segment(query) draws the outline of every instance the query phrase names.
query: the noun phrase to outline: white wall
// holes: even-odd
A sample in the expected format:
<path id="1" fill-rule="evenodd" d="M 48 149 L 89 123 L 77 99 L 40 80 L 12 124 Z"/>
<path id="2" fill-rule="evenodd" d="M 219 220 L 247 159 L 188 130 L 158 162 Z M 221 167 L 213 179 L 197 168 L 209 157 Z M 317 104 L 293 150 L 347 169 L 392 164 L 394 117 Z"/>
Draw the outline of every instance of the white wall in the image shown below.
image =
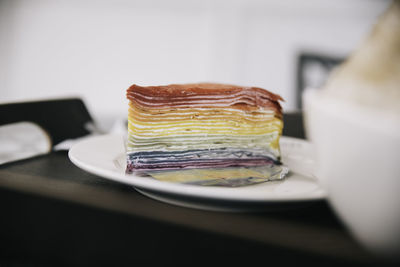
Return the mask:
<path id="1" fill-rule="evenodd" d="M 286 0 L 235 0 L 202 0 L 147 1 L 119 0 L 114 1 L 76 0 L 0 0 L 0 101 L 5 102 L 75 95 L 83 97 L 94 117 L 110 120 L 117 116 L 126 116 L 125 89 L 133 83 L 144 85 L 207 81 L 221 82 L 259 86 L 281 94 L 286 100 L 284 108 L 292 111 L 295 107 L 295 66 L 297 54 L 301 51 L 323 52 L 332 55 L 345 56 L 360 42 L 380 13 L 385 9 L 389 2 L 376 0 L 310 0 L 306 1 Z"/>

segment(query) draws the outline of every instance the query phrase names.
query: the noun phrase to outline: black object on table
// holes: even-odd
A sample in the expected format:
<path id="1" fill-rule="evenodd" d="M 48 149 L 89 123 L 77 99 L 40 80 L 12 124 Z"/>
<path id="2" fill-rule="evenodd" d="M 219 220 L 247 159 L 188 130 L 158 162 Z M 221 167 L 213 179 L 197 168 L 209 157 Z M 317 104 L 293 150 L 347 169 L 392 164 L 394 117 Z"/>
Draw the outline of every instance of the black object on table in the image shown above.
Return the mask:
<path id="1" fill-rule="evenodd" d="M 83 101 L 78 98 L 70 98 L 68 99 L 60 99 L 37 101 L 10 103 L 0 105 L 0 125 L 23 121 L 29 121 L 37 124 L 47 131 L 54 145 L 66 139 L 80 137 L 89 134 L 92 129 L 88 128 L 93 121 Z"/>
<path id="2" fill-rule="evenodd" d="M 223 263 L 256 264 L 282 266 L 297 264 L 349 264 L 357 266 L 368 266 L 389 264 L 378 259 L 361 248 L 350 236 L 325 201 L 312 202 L 308 205 L 290 209 L 277 209 L 273 211 L 238 213 L 205 211 L 176 206 L 160 202 L 141 195 L 130 186 L 110 181 L 83 171 L 72 164 L 69 160 L 66 152 L 52 152 L 50 154 L 0 166 L 0 266 L 131 266 L 138 263 L 184 264 L 189 265 L 201 263 L 209 265 L 216 262 Z M 304 138 L 301 112 L 284 115 L 285 127 L 284 135 Z M 90 117 L 84 112 L 85 121 Z"/>

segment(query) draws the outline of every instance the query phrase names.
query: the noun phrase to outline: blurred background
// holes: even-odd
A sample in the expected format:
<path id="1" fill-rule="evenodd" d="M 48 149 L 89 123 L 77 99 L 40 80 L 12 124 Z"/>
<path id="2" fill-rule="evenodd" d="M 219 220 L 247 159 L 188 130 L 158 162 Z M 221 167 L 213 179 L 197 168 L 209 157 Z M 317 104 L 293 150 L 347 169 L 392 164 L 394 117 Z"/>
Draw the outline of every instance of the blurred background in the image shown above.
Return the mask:
<path id="1" fill-rule="evenodd" d="M 112 0 L 0 0 L 0 103 L 75 96 L 82 97 L 95 119 L 103 129 L 108 128 L 115 119 L 125 117 L 127 113 L 127 104 L 124 91 L 133 83 L 141 85 L 155 85 L 209 81 L 262 87 L 283 96 L 286 101 L 283 105 L 286 112 L 301 109 L 300 94 L 305 87 L 319 87 L 335 65 L 342 61 L 362 40 L 378 17 L 390 2 L 383 0 L 310 0 L 306 1 L 280 0 Z"/>

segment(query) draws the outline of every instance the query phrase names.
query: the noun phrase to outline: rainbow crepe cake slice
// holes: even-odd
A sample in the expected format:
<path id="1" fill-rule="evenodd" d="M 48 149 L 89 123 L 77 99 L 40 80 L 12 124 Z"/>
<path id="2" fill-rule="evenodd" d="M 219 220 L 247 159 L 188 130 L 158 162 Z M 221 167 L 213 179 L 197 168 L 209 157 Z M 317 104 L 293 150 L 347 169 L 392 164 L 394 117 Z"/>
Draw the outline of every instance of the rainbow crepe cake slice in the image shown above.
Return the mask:
<path id="1" fill-rule="evenodd" d="M 239 177 L 247 176 L 242 170 L 251 172 L 258 171 L 263 172 L 262 168 L 266 166 L 272 168 L 280 165 L 280 158 L 279 139 L 281 135 L 283 126 L 282 117 L 282 109 L 279 103 L 281 97 L 266 90 L 254 87 L 243 87 L 220 84 L 203 83 L 199 84 L 175 84 L 164 86 L 153 86 L 143 87 L 133 84 L 127 91 L 127 97 L 129 101 L 129 109 L 127 151 L 127 172 L 145 172 L 156 173 L 160 171 L 173 170 L 176 177 L 176 170 L 192 170 L 207 169 L 222 172 L 226 174 L 225 170 L 242 167 Z M 186 176 L 194 177 L 193 172 Z M 200 175 L 206 176 L 203 170 Z M 164 172 L 161 176 L 166 177 Z"/>

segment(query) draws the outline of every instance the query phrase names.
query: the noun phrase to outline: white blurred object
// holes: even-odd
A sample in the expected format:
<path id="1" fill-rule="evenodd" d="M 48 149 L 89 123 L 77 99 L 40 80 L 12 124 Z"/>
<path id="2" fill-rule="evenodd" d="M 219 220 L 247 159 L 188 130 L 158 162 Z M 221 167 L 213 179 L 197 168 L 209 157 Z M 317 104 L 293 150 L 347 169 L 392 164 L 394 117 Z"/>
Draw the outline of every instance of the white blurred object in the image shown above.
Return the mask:
<path id="1" fill-rule="evenodd" d="M 353 53 L 347 61 L 334 71 L 324 88 L 329 95 L 366 106 L 389 110 L 394 113 L 400 114 L 400 1 L 396 0 L 380 19 L 362 45 Z"/>
<path id="2" fill-rule="evenodd" d="M 89 139 L 94 136 L 108 133 L 109 134 L 117 134 L 125 137 L 126 139 L 127 131 L 126 119 L 116 119 L 112 125 L 110 129 L 108 129 L 105 131 L 99 130 L 97 126 L 93 124 L 88 124 L 86 128 L 91 132 L 91 133 L 85 136 L 73 139 L 67 139 L 57 144 L 53 147 L 53 150 L 56 151 L 68 150 L 75 144 L 84 140 Z"/>
<path id="3" fill-rule="evenodd" d="M 304 95 L 307 134 L 315 147 L 316 175 L 320 180 L 321 185 L 327 192 L 329 202 L 337 213 L 343 220 L 355 237 L 370 249 L 380 254 L 389 255 L 395 255 L 400 252 L 400 167 L 399 163 L 400 155 L 400 122 L 390 117 L 384 117 L 381 112 L 362 107 L 336 99 L 327 97 L 315 90 L 307 90 Z"/>
<path id="4" fill-rule="evenodd" d="M 400 254 L 400 132 L 400 0 L 396 0 L 388 11 L 381 18 L 361 47 L 333 74 L 323 90 L 306 90 L 303 96 L 305 111 L 305 123 L 307 134 L 314 146 L 316 165 L 316 176 L 320 178 L 321 185 L 327 191 L 330 204 L 358 241 L 377 254 L 399 258 Z"/>
<path id="5" fill-rule="evenodd" d="M 53 150 L 56 151 L 63 151 L 63 150 L 67 151 L 76 143 L 84 140 L 97 135 L 99 134 L 90 134 L 85 136 L 73 139 L 67 139 L 62 141 L 53 147 Z"/>
<path id="6" fill-rule="evenodd" d="M 0 164 L 28 158 L 50 152 L 52 144 L 48 135 L 40 126 L 31 122 L 20 122 L 16 123 L 8 124 L 0 126 Z"/>

